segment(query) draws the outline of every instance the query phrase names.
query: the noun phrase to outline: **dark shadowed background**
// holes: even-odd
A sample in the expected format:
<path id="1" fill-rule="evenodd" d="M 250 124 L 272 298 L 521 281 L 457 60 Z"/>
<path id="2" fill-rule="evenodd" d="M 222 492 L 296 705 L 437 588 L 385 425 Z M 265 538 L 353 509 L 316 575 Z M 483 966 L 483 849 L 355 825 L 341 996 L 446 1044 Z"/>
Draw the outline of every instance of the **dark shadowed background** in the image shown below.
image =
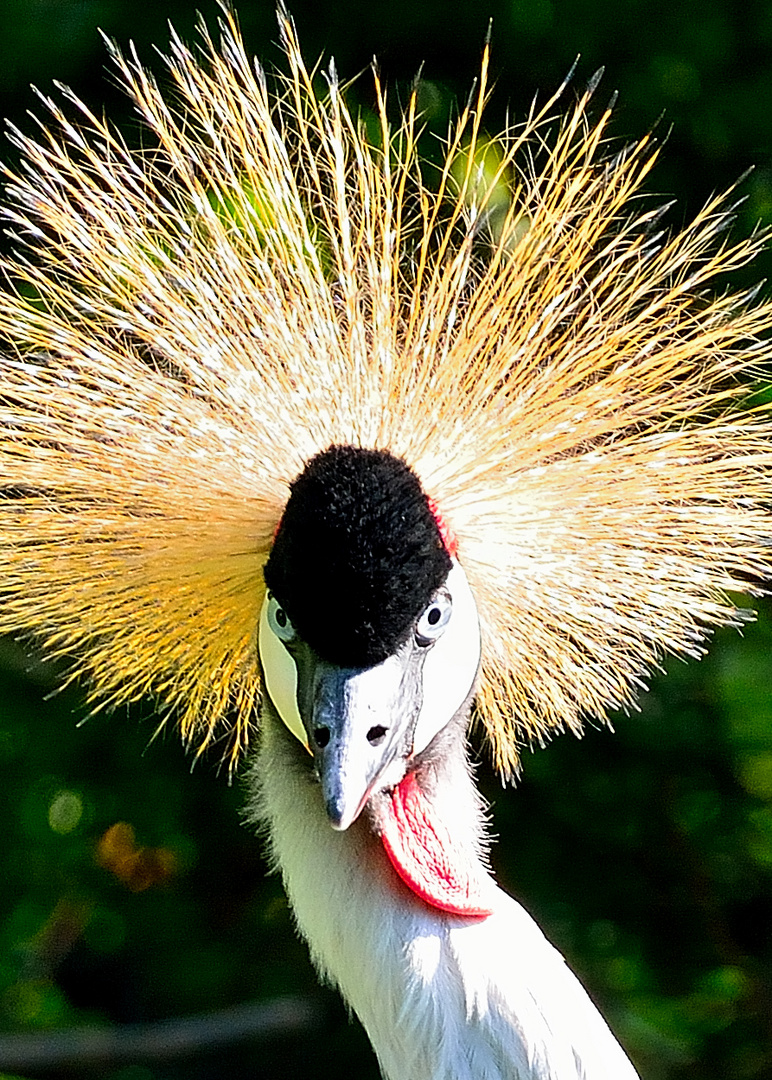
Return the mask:
<path id="1" fill-rule="evenodd" d="M 332 993 L 319 989 L 276 878 L 267 876 L 259 841 L 240 824 L 242 781 L 229 785 L 212 758 L 191 766 L 172 731 L 157 740 L 151 705 L 87 721 L 77 689 L 53 695 L 58 673 L 7 641 L 0 648 L 0 1070 L 0 1076 L 168 1080 L 377 1078 L 377 1068 L 363 1035 Z M 765 610 L 744 635 L 720 633 L 710 657 L 699 664 L 672 663 L 641 702 L 642 714 L 615 718 L 616 735 L 592 729 L 581 742 L 566 736 L 526 757 L 520 785 L 504 792 L 482 763 L 480 779 L 494 804 L 495 866 L 501 880 L 530 910 L 579 972 L 648 1080 L 760 1080 L 772 1074 L 772 625 Z M 553 91 L 579 54 L 577 88 L 604 64 L 601 104 L 617 89 L 620 96 L 612 131 L 621 140 L 656 129 L 668 145 L 649 186 L 665 199 L 678 198 L 668 220 L 676 225 L 753 166 L 740 189 L 737 230 L 772 222 L 772 6 L 765 0 L 485 0 L 399 0 L 369 5 L 342 0 L 297 0 L 292 6 L 308 58 L 332 51 L 345 78 L 365 70 L 376 53 L 385 76 L 403 97 L 422 63 L 425 106 L 439 125 L 471 86 L 492 16 L 496 86 L 489 125 L 524 112 L 535 93 Z M 96 27 L 124 44 L 133 39 L 141 56 L 161 70 L 152 45 L 166 46 L 168 20 L 192 40 L 198 6 L 213 27 L 216 5 L 168 0 L 0 0 L 0 103 L 3 113 L 28 129 L 32 82 L 48 94 L 53 78 L 69 83 L 94 107 L 132 125 L 131 112 L 114 87 Z M 280 60 L 272 0 L 241 0 L 240 17 L 248 45 L 269 64 Z M 767 257 L 742 282 L 770 274 Z"/>

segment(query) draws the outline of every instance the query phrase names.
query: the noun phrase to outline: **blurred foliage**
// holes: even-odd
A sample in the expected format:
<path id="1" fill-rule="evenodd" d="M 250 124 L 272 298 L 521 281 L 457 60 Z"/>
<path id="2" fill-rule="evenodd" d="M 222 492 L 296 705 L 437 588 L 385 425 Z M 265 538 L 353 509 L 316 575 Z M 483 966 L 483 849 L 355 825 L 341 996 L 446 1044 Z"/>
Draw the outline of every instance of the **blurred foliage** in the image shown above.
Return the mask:
<path id="1" fill-rule="evenodd" d="M 276 877 L 267 877 L 259 840 L 240 825 L 241 783 L 229 786 L 211 759 L 191 768 L 172 733 L 155 740 L 151 710 L 85 722 L 76 689 L 52 695 L 60 674 L 7 642 L 0 659 L 0 1022 L 7 1031 L 41 1031 L 78 1025 L 153 1021 L 296 991 L 322 998 L 328 1019 L 324 1039 L 245 1043 L 187 1060 L 33 1074 L 139 1080 L 356 1075 L 364 1080 L 378 1073 L 365 1039 L 333 996 L 318 989 Z M 672 663 L 642 701 L 641 716 L 618 717 L 616 734 L 591 730 L 582 742 L 566 737 L 526 757 L 518 790 L 503 792 L 482 764 L 481 782 L 494 803 L 495 865 L 502 882 L 532 911 L 583 978 L 649 1080 L 760 1080 L 772 1073 L 772 626 L 765 609 L 743 636 L 722 631 L 710 656 L 700 664 Z M 613 133 L 634 138 L 655 125 L 668 142 L 653 181 L 658 194 L 679 199 L 675 222 L 755 165 L 742 187 L 738 229 L 772 222 L 772 167 L 769 117 L 772 100 L 772 9 L 766 0 L 684 0 L 490 0 L 486 6 L 446 0 L 393 0 L 388 6 L 302 0 L 291 5 L 309 56 L 331 50 L 346 77 L 366 68 L 375 53 L 397 101 L 424 62 L 421 103 L 430 124 L 440 130 L 473 80 L 491 15 L 497 81 L 490 124 L 523 111 L 536 91 L 552 91 L 580 53 L 577 85 L 605 63 L 604 93 L 621 92 Z M 212 24 L 215 4 L 164 0 L 141 10 L 124 0 L 0 0 L 0 108 L 20 126 L 30 128 L 31 80 L 48 94 L 53 77 L 69 83 L 92 104 L 131 126 L 132 114 L 107 77 L 97 26 L 160 68 L 150 46 L 167 40 L 167 17 L 190 39 L 198 6 Z M 272 3 L 243 0 L 238 8 L 248 44 L 269 63 L 279 60 Z M 762 265 L 748 272 L 750 281 L 770 271 Z"/>

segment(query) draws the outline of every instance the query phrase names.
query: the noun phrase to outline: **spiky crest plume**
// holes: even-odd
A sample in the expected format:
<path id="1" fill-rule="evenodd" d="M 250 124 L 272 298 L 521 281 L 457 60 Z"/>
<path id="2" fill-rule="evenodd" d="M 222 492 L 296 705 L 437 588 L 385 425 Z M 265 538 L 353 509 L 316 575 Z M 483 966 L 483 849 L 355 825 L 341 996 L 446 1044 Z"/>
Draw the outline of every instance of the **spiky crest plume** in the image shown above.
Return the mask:
<path id="1" fill-rule="evenodd" d="M 183 737 L 200 745 L 228 736 L 233 761 L 246 744 L 260 689 L 255 637 L 264 588 L 262 570 L 291 482 L 312 455 L 334 443 L 387 449 L 409 463 L 455 535 L 481 611 L 485 656 L 478 704 L 501 769 L 515 765 L 519 744 L 626 704 L 664 652 L 698 655 L 708 627 L 739 621 L 726 593 L 750 590 L 769 569 L 770 421 L 742 408 L 747 383 L 771 351 L 765 336 L 772 308 L 726 292 L 710 296 L 711 281 L 748 263 L 763 241 L 726 239 L 730 208 L 718 197 L 679 233 L 656 232 L 657 210 L 637 197 L 656 155 L 648 137 L 612 158 L 604 141 L 609 110 L 591 120 L 588 89 L 560 124 L 551 120 L 554 98 L 499 138 L 497 155 L 483 163 L 487 49 L 476 93 L 449 132 L 444 165 L 431 178 L 420 162 L 415 94 L 399 124 L 390 127 L 382 85 L 375 74 L 379 139 L 349 112 L 332 66 L 321 98 L 303 62 L 291 21 L 279 14 L 289 71 L 273 94 L 244 50 L 233 15 L 225 13 L 219 50 L 204 30 L 200 55 L 173 36 L 168 64 L 175 94 L 165 97 L 134 55 L 111 49 L 118 72 L 146 126 L 142 150 L 131 150 L 115 130 L 64 89 L 77 120 L 44 97 L 51 121 L 37 141 L 12 131 L 24 163 L 10 181 L 6 222 L 18 241 L 16 254 L 3 260 L 0 468 L 5 499 L 0 527 L 3 631 L 32 633 L 89 679 L 95 701 L 119 704 L 149 693 L 180 719 Z M 510 192 L 494 233 L 488 225 L 506 183 Z"/>

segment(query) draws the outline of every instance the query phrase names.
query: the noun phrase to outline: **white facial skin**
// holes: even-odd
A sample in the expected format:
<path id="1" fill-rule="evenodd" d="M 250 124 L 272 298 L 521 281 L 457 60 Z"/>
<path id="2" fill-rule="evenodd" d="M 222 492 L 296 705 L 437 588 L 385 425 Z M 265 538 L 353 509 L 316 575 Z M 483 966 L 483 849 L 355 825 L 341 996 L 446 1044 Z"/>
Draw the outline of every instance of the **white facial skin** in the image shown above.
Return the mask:
<path id="1" fill-rule="evenodd" d="M 288 728 L 304 746 L 308 747 L 307 737 L 297 704 L 297 667 L 280 636 L 282 629 L 276 622 L 276 614 L 279 606 L 276 600 L 267 593 L 260 615 L 258 639 L 259 653 L 264 675 L 266 689 L 277 711 Z"/>
<path id="2" fill-rule="evenodd" d="M 448 592 L 451 602 L 451 610 L 443 632 L 429 649 L 423 665 L 423 697 L 421 709 L 414 733 L 413 754 L 418 754 L 427 747 L 437 733 L 444 728 L 467 698 L 476 676 L 480 660 L 481 648 L 479 621 L 475 601 L 465 573 L 459 563 L 455 560 L 443 588 Z M 424 614 L 432 612 L 431 602 Z M 417 623 L 420 632 L 423 615 Z"/>
<path id="3" fill-rule="evenodd" d="M 300 639 L 275 598 L 267 597 L 262 609 L 259 630 L 259 650 L 269 697 L 288 729 L 313 753 L 331 826 L 343 830 L 354 821 L 373 792 L 395 786 L 404 776 L 409 760 L 421 753 L 450 721 L 468 697 L 475 680 L 480 659 L 480 632 L 476 605 L 464 571 L 455 559 L 447 578 L 415 622 L 410 638 L 383 662 L 368 668 L 343 669 L 322 660 Z"/>

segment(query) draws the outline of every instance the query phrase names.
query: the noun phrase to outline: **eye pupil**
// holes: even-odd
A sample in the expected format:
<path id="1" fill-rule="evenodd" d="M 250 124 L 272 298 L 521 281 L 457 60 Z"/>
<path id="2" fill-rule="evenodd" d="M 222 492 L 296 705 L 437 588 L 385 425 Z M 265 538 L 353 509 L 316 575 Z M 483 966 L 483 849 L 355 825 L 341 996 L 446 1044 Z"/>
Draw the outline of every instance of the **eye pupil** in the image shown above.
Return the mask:
<path id="1" fill-rule="evenodd" d="M 282 628 L 286 628 L 288 621 L 287 616 L 283 609 L 277 608 L 275 612 L 275 617 L 276 623 Z"/>
<path id="2" fill-rule="evenodd" d="M 436 626 L 440 620 L 441 616 L 441 612 L 438 607 L 434 607 L 427 615 L 427 620 L 431 626 Z"/>

